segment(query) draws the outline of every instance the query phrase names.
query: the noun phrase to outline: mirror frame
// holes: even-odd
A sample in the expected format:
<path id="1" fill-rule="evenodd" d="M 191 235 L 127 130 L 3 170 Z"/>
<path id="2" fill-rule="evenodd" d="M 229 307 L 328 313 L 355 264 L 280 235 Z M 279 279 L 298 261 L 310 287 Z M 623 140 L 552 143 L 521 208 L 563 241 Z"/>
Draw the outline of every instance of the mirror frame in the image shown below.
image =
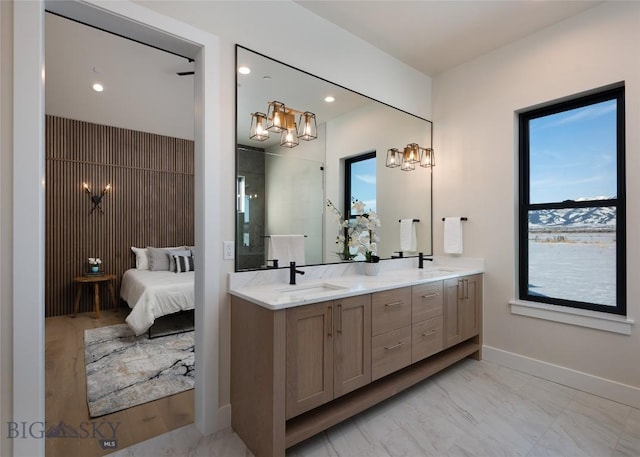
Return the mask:
<path id="1" fill-rule="evenodd" d="M 429 124 L 430 131 L 431 147 L 433 142 L 433 121 L 429 120 L 383 102 L 354 90 L 333 82 L 321 77 L 246 47 L 236 43 L 234 57 L 235 82 L 234 115 L 235 132 L 234 141 L 234 156 L 235 160 L 233 185 L 234 205 L 234 272 L 262 271 L 275 268 L 265 267 L 238 269 L 238 242 L 237 238 L 238 230 L 238 219 L 237 215 L 238 207 L 237 185 L 239 168 L 238 165 L 238 148 L 245 145 L 239 145 L 238 140 L 238 87 L 239 81 L 237 68 L 239 63 L 238 56 L 238 51 L 241 50 L 247 51 L 304 74 L 310 77 L 317 79 L 345 90 L 374 102 L 423 121 Z M 430 171 L 429 190 L 429 210 L 430 224 L 429 243 L 430 241 L 429 252 L 422 253 L 426 256 L 433 256 L 433 167 Z M 338 264 L 352 261 L 342 261 L 338 260 L 334 262 L 325 262 L 318 264 L 306 264 L 301 266 L 313 266 Z M 389 260 L 400 257 L 387 257 L 380 260 Z M 287 266 L 279 266 L 278 269 L 289 268 L 288 264 Z M 418 257 L 416 256 L 407 256 L 403 258 Z M 324 213 L 326 216 L 326 208 Z"/>

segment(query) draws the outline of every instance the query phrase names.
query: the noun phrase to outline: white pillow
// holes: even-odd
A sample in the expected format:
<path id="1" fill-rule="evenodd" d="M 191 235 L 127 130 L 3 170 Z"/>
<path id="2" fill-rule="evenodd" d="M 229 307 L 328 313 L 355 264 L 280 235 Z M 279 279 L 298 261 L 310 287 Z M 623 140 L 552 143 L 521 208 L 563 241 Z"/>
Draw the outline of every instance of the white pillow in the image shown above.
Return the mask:
<path id="1" fill-rule="evenodd" d="M 148 269 L 152 271 L 175 271 L 175 263 L 171 269 L 171 254 L 174 252 L 185 252 L 190 255 L 190 251 L 185 250 L 184 246 L 156 248 L 151 246 L 147 246 Z"/>
<path id="2" fill-rule="evenodd" d="M 136 257 L 136 270 L 149 270 L 148 252 L 146 248 L 131 247 L 131 249 L 134 253 Z"/>

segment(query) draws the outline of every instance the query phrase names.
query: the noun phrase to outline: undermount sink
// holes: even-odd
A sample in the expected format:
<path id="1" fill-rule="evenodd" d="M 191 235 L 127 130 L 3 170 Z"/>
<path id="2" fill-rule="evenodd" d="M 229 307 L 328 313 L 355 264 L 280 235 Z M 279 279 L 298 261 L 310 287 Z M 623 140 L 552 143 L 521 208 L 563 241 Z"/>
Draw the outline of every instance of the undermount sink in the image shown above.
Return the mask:
<path id="1" fill-rule="evenodd" d="M 278 290 L 279 293 L 288 294 L 292 298 L 304 298 L 309 296 L 313 296 L 330 292 L 334 292 L 338 290 L 343 290 L 348 289 L 345 287 L 327 283 L 321 283 L 319 284 L 309 284 L 293 285 L 283 289 Z"/>
<path id="2" fill-rule="evenodd" d="M 432 269 L 427 269 L 423 270 L 422 274 L 425 276 L 433 277 L 440 276 L 446 276 L 456 272 L 460 270 L 446 267 L 435 267 Z"/>

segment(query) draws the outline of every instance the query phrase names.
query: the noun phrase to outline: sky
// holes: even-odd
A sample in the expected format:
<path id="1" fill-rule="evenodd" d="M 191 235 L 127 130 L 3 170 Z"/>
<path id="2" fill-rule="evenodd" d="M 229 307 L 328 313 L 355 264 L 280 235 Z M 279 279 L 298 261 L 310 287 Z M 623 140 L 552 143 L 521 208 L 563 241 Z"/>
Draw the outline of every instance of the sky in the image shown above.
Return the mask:
<path id="1" fill-rule="evenodd" d="M 531 203 L 544 203 L 602 197 L 615 197 L 617 192 L 616 161 L 616 100 L 610 100 L 556 114 L 530 120 L 530 151 Z M 376 210 L 376 168 L 375 159 L 352 163 L 352 193 L 355 198 L 364 202 L 367 210 Z"/>
<path id="2" fill-rule="evenodd" d="M 376 211 L 376 161 L 374 157 L 373 159 L 359 161 L 352 164 L 352 196 L 360 201 L 364 202 L 366 210 Z"/>
<path id="3" fill-rule="evenodd" d="M 607 101 L 531 120 L 530 125 L 530 203 L 545 203 L 599 197 L 615 197 L 617 193 L 616 188 L 616 100 Z"/>

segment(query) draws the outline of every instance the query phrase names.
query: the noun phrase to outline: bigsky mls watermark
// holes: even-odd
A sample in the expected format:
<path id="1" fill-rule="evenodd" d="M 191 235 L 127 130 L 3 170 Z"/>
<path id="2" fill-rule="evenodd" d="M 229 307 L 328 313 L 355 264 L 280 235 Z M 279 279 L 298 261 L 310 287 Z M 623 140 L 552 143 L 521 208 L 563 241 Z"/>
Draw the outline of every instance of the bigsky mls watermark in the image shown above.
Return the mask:
<path id="1" fill-rule="evenodd" d="M 6 435 L 7 439 L 22 439 L 31 438 L 35 439 L 52 438 L 87 439 L 97 439 L 103 449 L 114 449 L 118 447 L 117 442 L 117 430 L 121 422 L 97 421 L 88 421 L 80 422 L 76 427 L 61 421 L 47 428 L 46 422 L 7 422 Z"/>

